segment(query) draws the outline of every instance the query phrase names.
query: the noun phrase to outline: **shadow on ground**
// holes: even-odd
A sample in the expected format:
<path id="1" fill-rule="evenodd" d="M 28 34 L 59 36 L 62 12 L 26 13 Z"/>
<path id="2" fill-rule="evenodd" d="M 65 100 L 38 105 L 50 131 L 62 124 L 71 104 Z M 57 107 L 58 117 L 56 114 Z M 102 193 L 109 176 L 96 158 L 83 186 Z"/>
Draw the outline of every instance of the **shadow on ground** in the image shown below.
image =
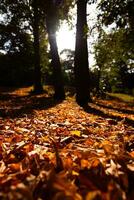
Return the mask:
<path id="1" fill-rule="evenodd" d="M 62 102 L 63 101 L 57 101 L 51 96 L 53 95 L 46 92 L 40 95 L 35 95 L 28 93 L 26 88 L 26 93 L 23 94 L 23 89 L 21 93 L 12 92 L 14 90 L 5 91 L 1 91 L 0 98 L 0 117 L 5 118 L 12 118 L 23 117 L 26 115 L 32 116 L 34 114 L 34 110 L 45 110 L 49 108 L 53 107 Z M 105 119 L 109 118 L 115 120 L 116 122 L 124 120 L 125 123 L 134 126 L 134 121 L 133 119 L 128 116 L 130 115 L 134 115 L 134 112 L 131 106 L 128 106 L 127 102 L 126 104 L 118 103 L 117 101 L 116 105 L 112 102 L 109 103 L 104 101 L 96 101 L 83 108 L 85 110 L 83 111 L 105 118 Z M 67 87 L 66 92 L 70 97 L 74 96 L 75 92 L 76 91 L 71 89 L 73 88 L 68 88 Z M 125 107 L 121 107 L 121 105 L 125 105 Z M 122 115 L 120 114 L 124 114 L 124 116 Z M 126 117 L 124 117 L 125 115 L 126 113 Z"/>
<path id="2" fill-rule="evenodd" d="M 119 108 L 115 107 L 112 105 L 105 105 L 101 103 L 96 103 L 96 105 L 97 105 L 104 108 L 109 109 L 110 109 L 126 114 L 130 114 L 134 115 L 134 110 L 131 109 L 131 106 L 130 109 L 124 108 L 126 109 L 122 108 Z"/>
<path id="3" fill-rule="evenodd" d="M 125 117 L 125 118 L 121 116 L 117 116 L 113 115 L 107 110 L 107 106 L 102 105 L 104 104 L 99 105 L 100 107 L 104 107 L 106 108 L 106 112 L 103 111 L 98 108 L 97 108 L 95 103 L 93 103 L 91 107 L 90 103 L 88 106 L 83 107 L 84 111 L 88 113 L 96 115 L 100 117 L 102 117 L 106 119 L 109 118 L 114 120 L 118 122 L 124 120 L 124 123 L 128 124 L 132 126 L 134 126 L 134 120 L 130 119 L 131 118 Z"/>
<path id="4" fill-rule="evenodd" d="M 45 92 L 44 94 L 38 95 L 30 95 L 22 96 L 11 94 L 1 94 L 0 97 L 0 117 L 6 118 L 10 118 L 23 117 L 26 115 L 32 115 L 35 109 L 38 110 L 44 110 L 53 107 L 58 104 L 62 101 L 54 100 L 52 96 L 47 96 Z"/>

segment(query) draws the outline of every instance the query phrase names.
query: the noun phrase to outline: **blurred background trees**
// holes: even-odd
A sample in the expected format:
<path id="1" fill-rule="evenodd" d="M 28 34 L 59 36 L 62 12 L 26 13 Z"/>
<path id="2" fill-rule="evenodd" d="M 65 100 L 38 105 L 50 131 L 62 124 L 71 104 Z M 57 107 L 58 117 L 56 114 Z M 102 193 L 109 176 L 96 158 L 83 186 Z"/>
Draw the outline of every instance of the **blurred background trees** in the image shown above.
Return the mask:
<path id="1" fill-rule="evenodd" d="M 96 62 L 98 69 L 98 82 L 99 88 L 114 92 L 123 92 L 133 94 L 134 82 L 134 36 L 133 38 L 134 32 L 134 26 L 133 22 L 134 18 L 134 2 L 131 0 L 122 0 L 124 1 L 116 0 L 118 1 L 108 0 L 109 1 L 101 0 L 98 6 L 99 10 L 98 18 L 98 22 L 101 26 L 101 31 L 100 31 L 97 43 L 94 46 L 94 50 Z M 109 28 L 109 30 L 106 29 Z"/>

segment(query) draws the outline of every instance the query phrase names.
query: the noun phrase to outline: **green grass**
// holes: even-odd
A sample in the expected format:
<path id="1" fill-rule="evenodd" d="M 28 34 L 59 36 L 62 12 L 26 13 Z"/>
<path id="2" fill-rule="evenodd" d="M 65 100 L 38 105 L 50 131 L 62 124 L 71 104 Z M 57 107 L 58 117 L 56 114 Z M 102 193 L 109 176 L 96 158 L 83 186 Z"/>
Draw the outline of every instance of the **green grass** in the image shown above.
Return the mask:
<path id="1" fill-rule="evenodd" d="M 112 97 L 116 98 L 122 101 L 130 103 L 134 103 L 134 97 L 130 95 L 119 93 L 108 93 L 109 96 Z"/>

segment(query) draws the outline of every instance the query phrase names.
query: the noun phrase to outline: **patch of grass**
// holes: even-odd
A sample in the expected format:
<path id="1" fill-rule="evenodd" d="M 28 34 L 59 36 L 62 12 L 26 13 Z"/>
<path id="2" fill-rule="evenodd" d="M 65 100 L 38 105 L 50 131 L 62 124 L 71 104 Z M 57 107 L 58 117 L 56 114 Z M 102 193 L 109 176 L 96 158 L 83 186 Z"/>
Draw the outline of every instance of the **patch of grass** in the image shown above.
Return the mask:
<path id="1" fill-rule="evenodd" d="M 126 102 L 130 103 L 134 103 L 134 97 L 130 95 L 119 93 L 108 93 L 109 96 L 120 100 Z"/>

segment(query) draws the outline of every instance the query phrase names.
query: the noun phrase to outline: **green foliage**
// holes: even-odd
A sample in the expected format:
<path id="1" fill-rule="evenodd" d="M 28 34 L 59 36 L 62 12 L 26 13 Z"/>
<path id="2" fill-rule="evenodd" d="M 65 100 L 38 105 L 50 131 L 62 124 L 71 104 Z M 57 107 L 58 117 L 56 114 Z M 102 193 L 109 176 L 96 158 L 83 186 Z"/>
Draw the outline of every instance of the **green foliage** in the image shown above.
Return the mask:
<path id="1" fill-rule="evenodd" d="M 29 3 L 23 0 L 19 1 L 18 0 L 16 1 L 0 0 L 0 13 L 2 16 L 1 15 L 0 26 L 0 48 L 3 50 L 10 52 L 18 52 L 25 48 L 23 47 L 26 46 L 25 41 L 27 41 L 27 37 L 29 37 L 30 40 L 31 27 L 32 21 L 32 12 L 29 6 L 30 0 Z"/>
<path id="2" fill-rule="evenodd" d="M 131 0 L 122 0 L 124 1 L 119 0 L 113 1 L 115 0 L 101 0 L 98 6 L 100 11 L 98 17 L 98 23 L 101 24 L 101 30 L 97 44 L 95 46 L 95 56 L 97 65 L 101 71 L 101 78 L 104 79 L 104 77 L 108 79 L 113 91 L 116 92 L 121 92 L 126 91 L 124 92 L 132 91 L 134 87 L 133 83 L 134 77 L 134 36 L 133 38 L 134 31 L 134 27 L 132 22 L 134 18 L 133 19 L 134 7 L 134 2 Z M 103 24 L 107 27 L 112 24 L 117 27 L 110 30 L 107 34 L 103 29 Z"/>
<path id="3" fill-rule="evenodd" d="M 114 93 L 117 89 L 116 88 L 120 89 L 122 90 L 126 88 L 131 88 L 131 90 L 134 86 L 133 86 L 132 82 L 131 85 L 129 79 L 132 79 L 133 75 L 132 71 L 134 66 L 133 65 L 133 57 L 134 55 L 129 47 L 128 41 L 126 41 L 126 31 L 123 29 L 119 29 L 119 30 L 112 32 L 109 34 L 104 33 L 95 46 L 95 53 L 96 63 L 100 70 L 103 78 L 102 79 L 108 78 L 110 84 L 113 89 Z"/>
<path id="4" fill-rule="evenodd" d="M 11 84 L 15 84 L 15 80 L 17 85 L 19 84 L 18 81 L 17 77 L 27 77 L 27 78 L 23 78 L 19 82 L 26 83 L 33 83 L 34 59 L 35 61 L 34 55 L 34 51 L 33 47 L 34 41 L 34 17 L 33 0 L 26 1 L 24 0 L 9 1 L 7 0 L 2 1 L 0 0 L 0 12 L 2 15 L 0 22 L 0 49 L 5 51 L 9 55 L 3 55 L 5 62 L 6 63 L 1 65 L 6 67 L 5 68 L 5 72 L 9 74 L 13 74 L 13 76 L 5 78 L 6 76 L 7 75 L 2 76 L 4 77 L 4 82 L 5 84 L 6 80 Z M 41 58 L 41 64 L 43 69 L 48 64 L 47 49 L 48 43 L 46 37 L 46 33 L 43 28 L 41 23 L 43 20 L 41 13 L 39 12 L 37 18 L 38 16 L 40 40 L 41 52 L 40 50 Z M 9 57 L 10 57 L 10 62 L 8 63 L 9 59 L 5 59 Z M 28 81 L 28 77 L 29 75 L 29 81 Z M 15 79 L 15 75 L 17 76 Z M 2 83 L 3 85 L 3 80 Z"/>
<path id="5" fill-rule="evenodd" d="M 132 27 L 134 27 L 133 23 L 134 15 L 133 16 L 134 10 L 134 1 L 132 0 L 101 0 L 98 7 L 101 11 L 100 15 L 99 13 L 99 18 L 100 18 L 102 23 L 106 25 L 106 26 L 112 24 L 114 21 L 118 27 L 125 28 L 127 26 L 129 26 L 132 30 Z"/>

